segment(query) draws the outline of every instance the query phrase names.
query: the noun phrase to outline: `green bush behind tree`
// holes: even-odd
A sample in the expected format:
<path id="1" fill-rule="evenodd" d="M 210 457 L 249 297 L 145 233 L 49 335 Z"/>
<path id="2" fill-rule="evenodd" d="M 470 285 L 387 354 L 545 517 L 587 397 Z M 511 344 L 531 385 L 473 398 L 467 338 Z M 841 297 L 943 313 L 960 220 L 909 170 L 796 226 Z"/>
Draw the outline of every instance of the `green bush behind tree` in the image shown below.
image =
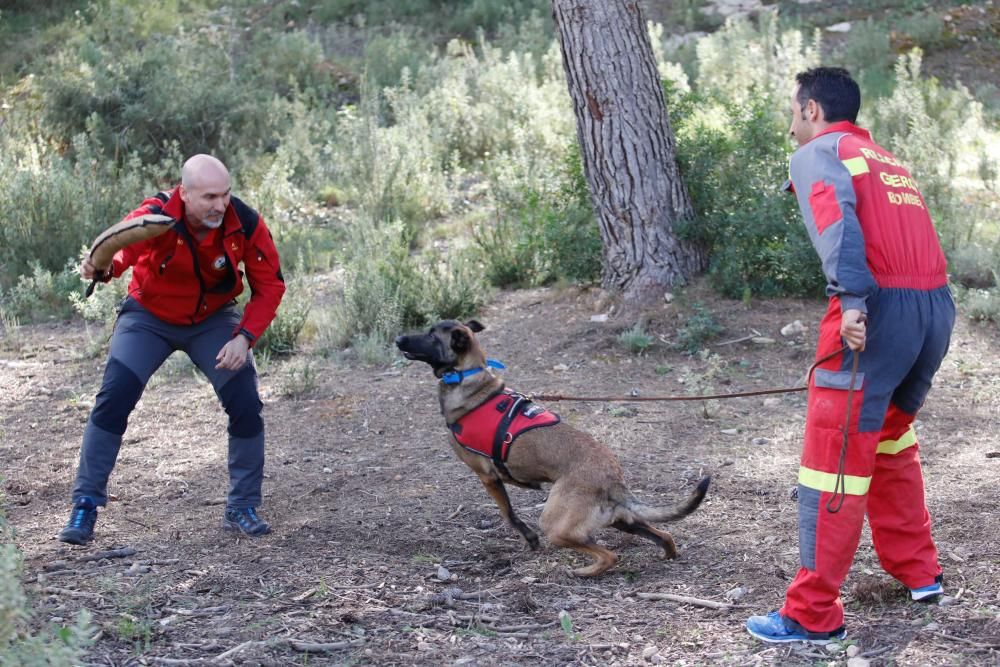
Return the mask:
<path id="1" fill-rule="evenodd" d="M 203 150 L 222 156 L 234 174 L 234 191 L 266 215 L 295 292 L 312 283 L 305 277 L 338 269 L 341 279 L 378 288 L 394 326 L 420 326 L 419 318 L 473 307 L 486 299 L 486 283 L 452 300 L 413 295 L 415 285 L 447 282 L 464 272 L 484 276 L 495 286 L 521 286 L 597 280 L 601 243 L 582 172 L 560 55 L 541 0 L 460 2 L 328 0 L 314 3 L 190 2 L 145 3 L 138 0 L 103 0 L 82 6 L 68 1 L 63 25 L 40 13 L 58 39 L 18 65 L 22 74 L 2 91 L 0 150 L 0 309 L 23 322 L 66 315 L 65 294 L 83 288 L 72 279 L 72 264 L 94 236 L 153 191 L 174 185 L 184 156 Z M 667 52 L 661 28 L 650 30 L 664 78 L 684 176 L 697 213 L 680 231 L 709 249 L 711 283 L 723 294 L 738 298 L 820 294 L 823 282 L 791 197 L 779 192 L 792 147 L 786 138 L 788 85 L 794 72 L 819 62 L 819 39 L 766 14 L 757 22 L 732 21 L 685 51 Z M 919 56 L 906 56 L 887 75 L 892 85 L 867 84 L 865 114 L 877 137 L 912 165 L 930 203 L 950 257 L 981 288 L 990 289 L 997 264 L 995 121 L 967 92 L 919 76 Z M 386 249 L 396 264 L 389 274 L 372 261 L 358 229 L 398 226 L 405 240 Z M 369 334 L 384 342 L 391 332 L 357 310 L 343 341 Z M 851 42 L 836 57 L 851 58 L 863 45 L 879 51 L 857 69 L 887 71 L 884 46 Z M 16 5 L 13 14 L 0 15 L 0 33 L 7 35 L 32 10 Z M 294 348 L 290 337 L 311 327 L 287 327 L 279 347 Z M 287 305 L 313 299 L 307 292 Z M 287 322 L 302 321 L 302 307 Z"/>

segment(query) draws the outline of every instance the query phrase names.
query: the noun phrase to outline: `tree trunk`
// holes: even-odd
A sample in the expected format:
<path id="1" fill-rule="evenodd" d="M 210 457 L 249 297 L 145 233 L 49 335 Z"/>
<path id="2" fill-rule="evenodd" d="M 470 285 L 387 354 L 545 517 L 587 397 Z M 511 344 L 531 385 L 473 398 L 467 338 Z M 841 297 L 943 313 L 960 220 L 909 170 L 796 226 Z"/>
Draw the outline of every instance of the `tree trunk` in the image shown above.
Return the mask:
<path id="1" fill-rule="evenodd" d="M 691 202 L 676 165 L 674 141 L 644 17 L 636 0 L 552 0 L 552 5 L 570 94 L 574 108 L 585 173 L 600 226 L 603 245 L 603 287 L 622 294 L 626 301 L 639 304 L 658 297 L 664 289 L 682 283 L 705 266 L 704 253 L 697 247 L 675 237 L 674 223 L 692 215 Z"/>

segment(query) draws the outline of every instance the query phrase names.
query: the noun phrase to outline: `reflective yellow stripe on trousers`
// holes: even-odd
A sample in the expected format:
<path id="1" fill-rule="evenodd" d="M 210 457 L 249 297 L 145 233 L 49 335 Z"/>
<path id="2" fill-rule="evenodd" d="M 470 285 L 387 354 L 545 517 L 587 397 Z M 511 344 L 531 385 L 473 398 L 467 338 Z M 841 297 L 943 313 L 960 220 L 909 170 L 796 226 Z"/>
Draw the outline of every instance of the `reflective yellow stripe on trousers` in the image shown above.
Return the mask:
<path id="1" fill-rule="evenodd" d="M 804 467 L 800 467 L 798 483 L 806 487 L 832 493 L 841 491 L 837 486 L 837 475 Z M 844 475 L 843 489 L 846 494 L 862 496 L 867 494 L 872 477 L 863 477 L 848 475 Z"/>
<path id="2" fill-rule="evenodd" d="M 836 474 L 816 470 L 802 466 L 800 468 L 798 482 L 804 486 L 821 491 L 833 493 L 838 491 Z M 916 444 L 917 442 L 915 431 L 912 426 L 898 440 L 885 440 L 880 442 L 876 450 L 878 454 L 885 454 L 894 455 Z M 871 477 L 844 475 L 844 491 L 851 495 L 866 495 L 870 485 Z"/>
<path id="3" fill-rule="evenodd" d="M 888 454 L 893 455 L 916 444 L 917 440 L 914 428 L 911 425 L 908 431 L 903 434 L 898 440 L 884 440 L 879 442 L 876 452 L 878 454 Z"/>

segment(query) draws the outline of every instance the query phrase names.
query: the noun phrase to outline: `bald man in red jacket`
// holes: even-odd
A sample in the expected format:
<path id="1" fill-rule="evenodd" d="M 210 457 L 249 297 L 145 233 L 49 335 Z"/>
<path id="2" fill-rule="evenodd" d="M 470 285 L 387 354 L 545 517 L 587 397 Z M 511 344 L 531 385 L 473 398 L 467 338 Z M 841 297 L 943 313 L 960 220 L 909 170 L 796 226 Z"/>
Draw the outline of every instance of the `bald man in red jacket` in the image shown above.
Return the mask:
<path id="1" fill-rule="evenodd" d="M 229 492 L 221 526 L 253 537 L 268 533 L 271 527 L 256 513 L 261 500 L 264 459 L 264 427 L 251 348 L 274 318 L 285 289 L 277 251 L 262 216 L 230 193 L 230 176 L 223 162 L 209 155 L 195 155 L 184 163 L 180 186 L 147 199 L 125 219 L 150 214 L 166 215 L 176 221 L 167 233 L 127 246 L 116 254 L 110 267 L 95 267 L 88 257 L 80 267 L 83 278 L 111 280 L 132 267 L 132 278 L 112 335 L 103 383 L 85 428 L 77 476 L 72 493 L 73 510 L 59 540 L 82 545 L 92 540 L 98 507 L 107 504 L 107 483 L 117 458 L 127 422 L 149 379 L 172 352 L 182 349 L 210 380 L 229 417 L 228 442 Z M 251 287 L 251 298 L 241 314 L 235 300 L 244 290 L 244 276 Z"/>

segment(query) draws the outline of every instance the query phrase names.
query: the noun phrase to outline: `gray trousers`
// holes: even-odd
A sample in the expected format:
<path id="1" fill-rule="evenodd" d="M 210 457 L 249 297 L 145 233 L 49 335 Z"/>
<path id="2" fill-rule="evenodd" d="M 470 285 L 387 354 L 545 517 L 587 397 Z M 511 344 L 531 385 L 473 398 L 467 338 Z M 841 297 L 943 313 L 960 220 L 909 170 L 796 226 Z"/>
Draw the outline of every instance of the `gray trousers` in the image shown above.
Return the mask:
<path id="1" fill-rule="evenodd" d="M 228 306 L 198 324 L 188 326 L 167 324 L 152 314 L 129 296 L 123 303 L 113 333 L 102 386 L 84 431 L 79 466 L 72 494 L 73 502 L 83 496 L 90 496 L 100 507 L 107 503 L 107 483 L 118 456 L 128 419 L 151 376 L 174 351 L 183 351 L 208 378 L 229 417 L 228 467 L 230 480 L 227 506 L 236 508 L 260 506 L 264 459 L 264 432 L 256 369 L 250 352 L 246 365 L 238 371 L 216 369 L 216 354 L 232 338 L 241 317 L 235 306 Z"/>

